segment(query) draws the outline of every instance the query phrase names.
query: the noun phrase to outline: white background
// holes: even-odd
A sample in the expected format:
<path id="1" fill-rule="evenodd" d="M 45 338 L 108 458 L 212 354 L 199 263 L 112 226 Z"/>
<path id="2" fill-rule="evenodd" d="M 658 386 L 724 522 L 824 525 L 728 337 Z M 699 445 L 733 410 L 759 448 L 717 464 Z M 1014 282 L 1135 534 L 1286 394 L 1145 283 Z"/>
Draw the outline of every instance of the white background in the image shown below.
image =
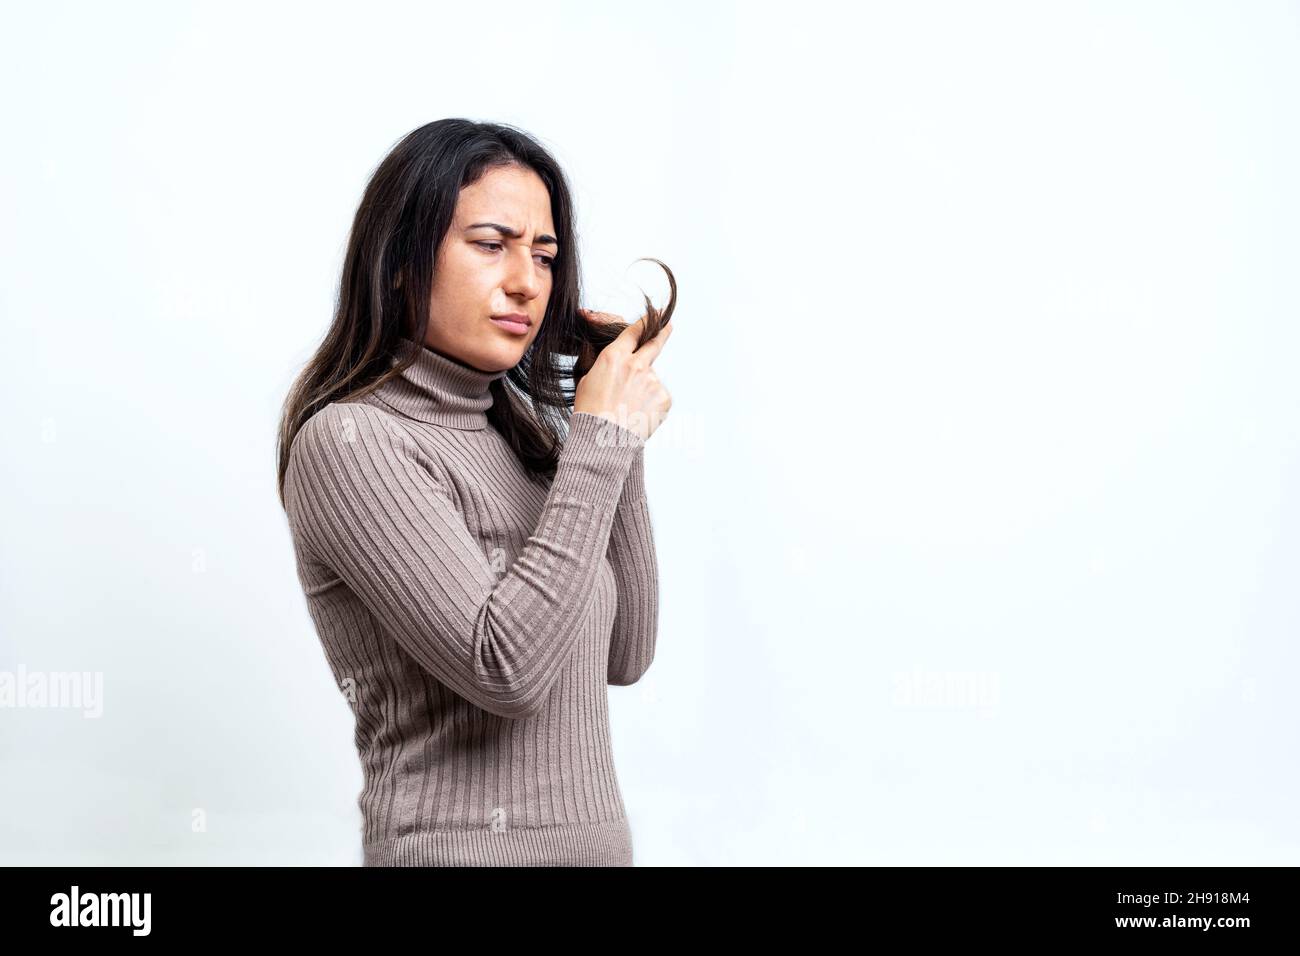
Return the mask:
<path id="1" fill-rule="evenodd" d="M 666 284 L 638 255 L 664 258 L 679 279 L 677 333 L 657 364 L 675 407 L 646 452 L 663 587 L 657 660 L 640 684 L 610 690 L 615 753 L 639 864 L 1300 864 L 1296 759 L 1300 396 L 1298 315 L 1300 8 L 1284 3 L 497 4 L 30 4 L 9 10 L 2 46 L 0 386 L 8 435 L 0 496 L 0 671 L 99 673 L 103 712 L 15 706 L 0 710 L 0 863 L 359 864 L 361 775 L 347 702 L 333 683 L 303 599 L 274 485 L 274 428 L 286 389 L 329 323 L 348 226 L 370 171 L 405 132 L 444 115 L 511 122 L 552 148 L 576 187 L 587 306 L 628 314 Z"/>

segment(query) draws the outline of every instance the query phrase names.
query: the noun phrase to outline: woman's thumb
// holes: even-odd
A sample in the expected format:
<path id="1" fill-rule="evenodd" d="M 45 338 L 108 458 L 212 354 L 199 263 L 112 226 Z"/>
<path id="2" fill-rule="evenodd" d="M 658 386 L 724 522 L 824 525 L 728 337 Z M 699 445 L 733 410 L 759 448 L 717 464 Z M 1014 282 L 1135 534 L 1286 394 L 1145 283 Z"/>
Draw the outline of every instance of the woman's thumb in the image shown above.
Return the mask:
<path id="1" fill-rule="evenodd" d="M 614 341 L 628 347 L 631 352 L 635 350 L 642 330 L 645 324 L 645 317 L 644 316 L 629 324 L 618 334 Z"/>

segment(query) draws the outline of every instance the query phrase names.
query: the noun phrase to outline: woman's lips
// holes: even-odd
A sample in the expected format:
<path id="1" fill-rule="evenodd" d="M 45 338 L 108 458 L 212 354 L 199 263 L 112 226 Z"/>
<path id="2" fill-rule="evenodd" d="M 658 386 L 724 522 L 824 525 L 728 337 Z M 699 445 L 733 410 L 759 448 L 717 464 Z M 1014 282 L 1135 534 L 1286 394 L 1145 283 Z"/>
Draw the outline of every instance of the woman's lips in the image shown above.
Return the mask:
<path id="1" fill-rule="evenodd" d="M 505 318 L 498 318 L 492 317 L 490 321 L 502 328 L 516 334 L 527 334 L 529 326 L 526 322 L 513 320 Z"/>

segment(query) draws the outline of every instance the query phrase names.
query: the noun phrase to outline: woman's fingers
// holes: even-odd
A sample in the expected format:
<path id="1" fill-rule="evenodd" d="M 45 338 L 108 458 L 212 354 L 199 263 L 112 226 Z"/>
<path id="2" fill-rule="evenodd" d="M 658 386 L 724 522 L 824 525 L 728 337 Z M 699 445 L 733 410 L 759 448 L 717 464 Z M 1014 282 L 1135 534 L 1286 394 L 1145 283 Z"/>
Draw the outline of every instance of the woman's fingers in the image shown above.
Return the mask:
<path id="1" fill-rule="evenodd" d="M 621 348 L 640 354 L 646 352 L 651 362 L 657 357 L 664 344 L 671 335 L 673 327 L 671 320 L 661 328 L 657 336 L 638 348 L 636 344 L 646 320 L 644 315 L 627 325 L 615 340 Z M 582 308 L 577 310 L 585 320 L 602 324 L 623 324 L 625 321 L 621 315 Z"/>
<path id="2" fill-rule="evenodd" d="M 666 342 L 671 337 L 673 326 L 671 320 L 662 327 L 657 335 L 649 340 L 637 350 L 637 354 L 646 354 L 649 361 L 653 362 L 658 356 Z"/>

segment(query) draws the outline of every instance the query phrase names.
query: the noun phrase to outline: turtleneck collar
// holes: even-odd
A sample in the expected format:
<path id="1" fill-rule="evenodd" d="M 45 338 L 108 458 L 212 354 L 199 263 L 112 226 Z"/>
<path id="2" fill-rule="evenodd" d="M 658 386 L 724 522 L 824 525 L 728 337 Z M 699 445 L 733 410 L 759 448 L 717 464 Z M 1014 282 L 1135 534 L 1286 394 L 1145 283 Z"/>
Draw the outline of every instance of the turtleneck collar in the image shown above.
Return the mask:
<path id="1" fill-rule="evenodd" d="M 467 430 L 481 430 L 488 426 L 486 411 L 494 404 L 489 388 L 493 382 L 506 376 L 509 370 L 485 372 L 443 355 L 408 338 L 399 338 L 399 358 L 394 360 L 394 365 L 413 351 L 417 353 L 414 361 L 396 378 L 384 383 L 372 394 L 392 409 L 415 420 Z"/>

